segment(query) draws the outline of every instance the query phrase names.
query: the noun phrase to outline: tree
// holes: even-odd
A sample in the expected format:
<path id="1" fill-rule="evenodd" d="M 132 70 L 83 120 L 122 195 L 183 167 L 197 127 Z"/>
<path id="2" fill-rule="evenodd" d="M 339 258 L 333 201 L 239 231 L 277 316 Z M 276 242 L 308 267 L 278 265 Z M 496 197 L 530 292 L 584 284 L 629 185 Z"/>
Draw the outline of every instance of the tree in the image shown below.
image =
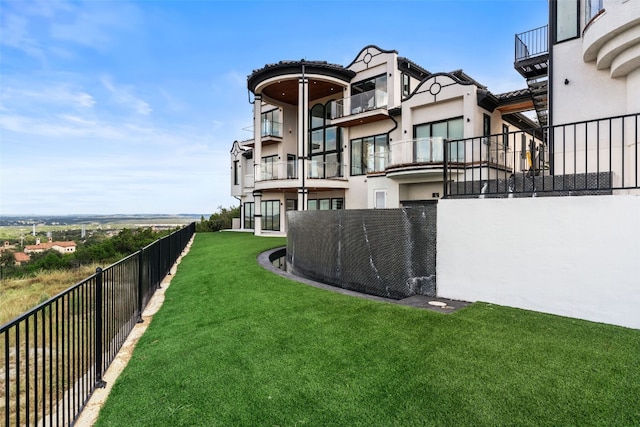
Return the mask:
<path id="1" fill-rule="evenodd" d="M 218 212 L 211 215 L 209 219 L 205 220 L 203 215 L 201 218 L 200 223 L 196 223 L 196 232 L 212 232 L 219 231 L 223 229 L 231 229 L 233 218 L 236 218 L 240 216 L 240 207 L 223 208 L 222 206 L 218 206 Z"/>

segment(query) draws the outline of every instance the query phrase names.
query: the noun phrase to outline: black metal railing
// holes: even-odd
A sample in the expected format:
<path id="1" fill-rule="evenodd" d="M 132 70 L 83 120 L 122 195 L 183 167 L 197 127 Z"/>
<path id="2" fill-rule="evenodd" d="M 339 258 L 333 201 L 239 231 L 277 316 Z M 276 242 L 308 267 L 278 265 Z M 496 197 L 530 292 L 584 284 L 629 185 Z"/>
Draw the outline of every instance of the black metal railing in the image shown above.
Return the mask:
<path id="1" fill-rule="evenodd" d="M 448 149 L 444 150 L 445 158 L 443 172 L 444 198 L 465 197 L 509 197 L 609 194 L 619 190 L 640 189 L 640 114 L 626 115 L 495 135 L 446 142 Z M 449 155 L 454 149 L 458 154 L 457 158 L 451 161 Z"/>
<path id="2" fill-rule="evenodd" d="M 0 389 L 0 417 L 7 426 L 34 426 L 39 425 L 60 426 L 73 424 L 95 389 L 104 386 L 102 375 L 112 362 L 136 323 L 141 321 L 141 315 L 151 297 L 180 255 L 195 232 L 195 223 L 193 223 L 158 240 L 130 256 L 104 269 L 98 268 L 95 274 L 36 307 L 0 328 L 0 376 L 5 384 Z"/>
<path id="3" fill-rule="evenodd" d="M 515 62 L 521 61 L 527 59 L 546 54 L 548 53 L 548 26 L 544 26 L 515 35 Z"/>

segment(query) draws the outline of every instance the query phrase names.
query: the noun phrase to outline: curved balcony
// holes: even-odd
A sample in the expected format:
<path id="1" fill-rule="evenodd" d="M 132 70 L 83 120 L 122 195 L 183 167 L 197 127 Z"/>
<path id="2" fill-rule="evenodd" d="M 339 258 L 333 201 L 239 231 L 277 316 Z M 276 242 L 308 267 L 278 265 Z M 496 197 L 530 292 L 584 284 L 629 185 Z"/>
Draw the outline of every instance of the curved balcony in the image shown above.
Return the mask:
<path id="1" fill-rule="evenodd" d="M 597 15 L 586 27 L 583 36 L 583 61 L 588 62 L 596 62 L 597 69 L 602 70 L 610 69 L 611 78 L 624 77 L 634 70 L 640 68 L 640 3 L 635 0 L 616 4 Z"/>
<path id="2" fill-rule="evenodd" d="M 303 186 L 302 179 L 298 177 L 297 168 L 297 161 L 288 161 L 284 162 L 276 162 L 256 165 L 255 172 L 255 179 L 254 188 L 257 190 L 284 190 L 297 188 Z M 306 177 L 304 185 L 308 187 L 330 189 L 332 188 L 343 189 L 348 187 L 348 182 L 345 176 L 345 164 L 338 162 L 322 162 L 315 160 L 305 160 L 305 175 Z M 246 178 L 244 182 L 250 182 Z"/>
<path id="3" fill-rule="evenodd" d="M 404 140 L 391 143 L 389 149 L 389 159 L 385 171 L 388 178 L 405 182 L 424 182 L 441 180 L 443 175 L 444 149 L 444 140 L 440 137 L 434 138 L 419 138 L 408 140 Z M 450 148 L 449 158 L 453 161 L 457 161 L 458 157 L 457 147 Z M 460 148 L 464 147 L 461 143 Z"/>

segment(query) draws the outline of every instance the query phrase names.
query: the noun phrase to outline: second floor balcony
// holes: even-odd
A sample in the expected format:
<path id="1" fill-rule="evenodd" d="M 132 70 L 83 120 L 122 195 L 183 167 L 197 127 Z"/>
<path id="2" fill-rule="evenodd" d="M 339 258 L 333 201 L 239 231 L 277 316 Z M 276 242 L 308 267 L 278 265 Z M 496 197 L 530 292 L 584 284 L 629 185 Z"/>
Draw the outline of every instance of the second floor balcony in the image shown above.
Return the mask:
<path id="1" fill-rule="evenodd" d="M 289 160 L 287 161 L 263 163 L 259 165 L 255 165 L 255 174 L 247 174 L 244 178 L 244 188 L 253 188 L 256 183 L 261 183 L 273 181 L 289 181 L 291 186 L 299 185 L 298 160 Z M 313 159 L 305 160 L 304 167 L 304 174 L 306 179 L 346 180 L 345 168 L 346 166 L 343 162 L 337 161 L 324 161 Z"/>
<path id="2" fill-rule="evenodd" d="M 388 118 L 388 114 L 387 110 L 388 104 L 388 95 L 387 91 L 376 89 L 352 95 L 352 96 L 333 101 L 329 106 L 328 117 L 336 124 L 340 126 L 352 126 L 371 122 L 383 119 Z"/>

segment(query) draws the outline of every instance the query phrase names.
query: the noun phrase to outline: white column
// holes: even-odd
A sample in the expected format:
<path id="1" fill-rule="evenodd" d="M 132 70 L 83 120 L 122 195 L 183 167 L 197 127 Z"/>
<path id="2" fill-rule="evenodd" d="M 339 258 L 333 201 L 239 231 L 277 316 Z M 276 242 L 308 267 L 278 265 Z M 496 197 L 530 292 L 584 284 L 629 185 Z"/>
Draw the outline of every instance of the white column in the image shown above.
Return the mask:
<path id="1" fill-rule="evenodd" d="M 261 95 L 255 95 L 254 108 L 254 153 L 253 157 L 254 169 L 254 186 L 261 178 L 261 118 L 261 108 L 262 106 Z"/>
<path id="2" fill-rule="evenodd" d="M 307 162 L 308 138 L 308 82 L 304 74 L 304 67 L 303 69 L 302 76 L 299 80 L 298 97 L 298 176 L 300 177 L 302 185 L 298 191 L 298 210 L 306 210 L 307 197 L 306 196 L 307 192 L 306 188 L 307 176 L 308 172 L 306 166 Z"/>

